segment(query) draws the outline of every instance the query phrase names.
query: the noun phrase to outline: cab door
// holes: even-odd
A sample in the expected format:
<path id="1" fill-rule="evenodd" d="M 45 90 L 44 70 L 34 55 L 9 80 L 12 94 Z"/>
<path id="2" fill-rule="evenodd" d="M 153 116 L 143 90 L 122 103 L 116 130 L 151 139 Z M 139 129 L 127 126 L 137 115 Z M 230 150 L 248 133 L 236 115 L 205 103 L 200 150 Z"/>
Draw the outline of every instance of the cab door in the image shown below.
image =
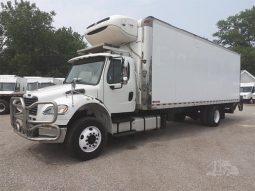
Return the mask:
<path id="1" fill-rule="evenodd" d="M 136 98 L 136 86 L 134 68 L 134 63 L 132 58 L 126 57 L 125 60 L 128 66 L 124 67 L 123 60 L 120 58 L 110 58 L 108 59 L 105 71 L 104 80 L 104 101 L 103 101 L 105 105 L 110 112 L 111 113 L 115 113 L 132 112 L 135 110 Z M 125 81 L 123 81 L 123 77 L 126 77 Z"/>

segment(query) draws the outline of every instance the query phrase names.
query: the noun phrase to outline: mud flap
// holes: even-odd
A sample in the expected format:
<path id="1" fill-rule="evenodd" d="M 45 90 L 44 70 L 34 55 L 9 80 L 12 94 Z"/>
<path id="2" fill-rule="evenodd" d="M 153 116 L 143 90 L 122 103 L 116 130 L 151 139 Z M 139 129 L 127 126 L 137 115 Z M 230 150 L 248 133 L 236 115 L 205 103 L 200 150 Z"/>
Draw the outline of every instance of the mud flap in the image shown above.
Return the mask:
<path id="1" fill-rule="evenodd" d="M 239 102 L 241 103 L 238 103 L 238 107 L 239 111 L 243 111 L 243 102 Z"/>

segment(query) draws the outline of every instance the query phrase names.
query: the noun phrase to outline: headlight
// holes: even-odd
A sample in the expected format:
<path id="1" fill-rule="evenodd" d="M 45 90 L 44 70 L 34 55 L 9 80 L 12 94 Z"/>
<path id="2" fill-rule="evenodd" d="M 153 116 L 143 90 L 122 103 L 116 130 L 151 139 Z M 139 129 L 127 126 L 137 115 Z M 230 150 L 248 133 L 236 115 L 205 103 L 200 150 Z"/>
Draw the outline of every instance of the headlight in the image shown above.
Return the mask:
<path id="1" fill-rule="evenodd" d="M 58 105 L 58 115 L 64 115 L 68 110 L 68 106 L 66 105 Z M 53 115 L 54 113 L 54 111 L 53 106 L 50 106 L 46 108 L 43 112 L 44 115 Z"/>

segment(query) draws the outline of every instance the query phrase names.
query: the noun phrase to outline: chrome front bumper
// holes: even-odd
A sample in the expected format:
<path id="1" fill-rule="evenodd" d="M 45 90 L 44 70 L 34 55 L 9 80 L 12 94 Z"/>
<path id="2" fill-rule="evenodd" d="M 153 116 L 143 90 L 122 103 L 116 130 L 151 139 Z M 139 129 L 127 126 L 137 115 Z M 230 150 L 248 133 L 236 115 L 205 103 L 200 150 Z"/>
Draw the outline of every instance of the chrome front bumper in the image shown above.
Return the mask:
<path id="1" fill-rule="evenodd" d="M 10 103 L 10 112 L 11 124 L 14 130 L 14 132 L 23 137 L 27 139 L 32 141 L 36 141 L 52 143 L 59 143 L 64 142 L 64 140 L 66 133 L 66 128 L 61 128 L 53 123 L 57 120 L 57 117 L 58 107 L 56 103 L 57 102 L 36 102 L 29 106 L 26 106 L 23 98 L 19 97 L 12 97 Z M 38 121 L 34 120 L 29 117 L 29 110 L 40 105 L 46 105 L 45 104 L 54 106 L 53 107 L 54 113 L 53 111 L 52 119 L 48 121 Z"/>

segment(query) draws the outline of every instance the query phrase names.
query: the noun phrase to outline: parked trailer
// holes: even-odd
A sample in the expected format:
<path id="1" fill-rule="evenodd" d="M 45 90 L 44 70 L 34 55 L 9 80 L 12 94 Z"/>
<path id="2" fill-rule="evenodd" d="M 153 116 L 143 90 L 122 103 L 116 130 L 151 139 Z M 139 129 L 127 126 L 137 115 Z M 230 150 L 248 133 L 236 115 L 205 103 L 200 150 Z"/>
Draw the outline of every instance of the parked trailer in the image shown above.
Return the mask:
<path id="1" fill-rule="evenodd" d="M 121 135 L 165 127 L 167 120 L 172 119 L 178 121 L 183 121 L 187 115 L 194 119 L 200 119 L 203 124 L 212 127 L 218 126 L 221 120 L 225 118 L 225 113 L 233 113 L 237 105 L 242 109 L 240 101 L 240 55 L 200 37 L 152 17 L 148 17 L 138 21 L 124 16 L 111 16 L 95 23 L 86 28 L 85 37 L 92 47 L 77 51 L 81 56 L 68 60 L 72 67 L 63 86 L 49 87 L 27 94 L 22 98 L 12 98 L 11 123 L 16 133 L 30 140 L 46 142 L 65 142 L 67 146 L 75 155 L 83 160 L 87 160 L 98 156 L 104 148 L 108 134 Z M 17 107 L 22 108 L 21 112 L 16 111 Z M 16 104 L 17 100 L 22 104 Z"/>
<path id="2" fill-rule="evenodd" d="M 24 78 L 18 76 L 12 75 L 0 75 L 0 115 L 9 113 L 10 98 L 13 97 L 21 97 L 25 92 L 26 86 L 26 82 Z"/>

